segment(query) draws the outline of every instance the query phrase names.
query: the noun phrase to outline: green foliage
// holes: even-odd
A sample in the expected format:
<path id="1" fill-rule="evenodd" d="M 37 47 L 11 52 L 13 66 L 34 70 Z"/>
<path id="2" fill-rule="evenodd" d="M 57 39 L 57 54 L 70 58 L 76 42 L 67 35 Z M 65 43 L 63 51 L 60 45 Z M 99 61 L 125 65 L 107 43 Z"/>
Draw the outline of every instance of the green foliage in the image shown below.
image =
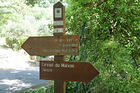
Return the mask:
<path id="1" fill-rule="evenodd" d="M 25 93 L 54 93 L 54 90 L 52 84 L 50 87 L 49 85 L 46 89 L 45 87 L 37 89 L 30 89 L 23 92 Z"/>
<path id="2" fill-rule="evenodd" d="M 73 92 L 76 87 L 76 82 L 67 82 L 66 87 L 67 85 L 66 91 L 67 89 L 67 93 L 75 93 Z"/>
<path id="3" fill-rule="evenodd" d="M 59 1 L 62 1 L 60 0 L 47 0 L 51 3 L 55 3 Z"/>
<path id="4" fill-rule="evenodd" d="M 27 33 L 28 30 L 26 28 L 25 30 L 23 26 L 20 25 L 22 24 L 15 24 L 17 23 L 13 24 L 15 23 L 7 25 L 5 26 L 8 28 L 3 29 L 3 33 L 6 41 L 6 43 L 8 46 L 9 47 L 13 49 L 13 50 L 17 50 L 21 49 L 21 46 L 23 43 L 27 38 L 28 37 L 24 34 Z"/>
<path id="5" fill-rule="evenodd" d="M 5 39 L 6 43 L 8 46 L 9 47 L 13 49 L 14 50 L 20 50 L 21 49 L 21 45 L 25 42 L 27 38 L 21 38 L 19 39 L 7 37 Z"/>
<path id="6" fill-rule="evenodd" d="M 41 0 L 26 0 L 26 4 L 29 5 L 33 6 L 38 3 L 40 3 Z"/>
<path id="7" fill-rule="evenodd" d="M 39 88 L 41 89 L 35 90 L 31 89 L 24 92 L 25 93 L 46 93 L 45 90 L 47 89 L 43 88 Z"/>
<path id="8" fill-rule="evenodd" d="M 114 93 L 138 93 L 140 90 L 140 71 L 139 73 L 140 66 L 139 61 L 140 63 L 140 30 L 139 26 L 140 24 L 137 20 L 138 16 L 140 15 L 139 8 L 138 9 L 139 4 L 138 0 L 103 0 L 67 0 L 69 5 L 68 5 L 66 13 L 66 20 L 67 32 L 71 32 L 75 34 L 80 34 L 81 29 L 83 24 L 86 23 L 88 24 L 82 36 L 81 44 L 80 49 L 80 55 L 77 60 L 78 61 L 88 61 L 90 62 L 99 70 L 100 74 L 89 83 L 78 83 L 79 87 L 78 92 L 79 90 L 79 93 Z M 76 85 L 73 82 L 70 89 L 73 91 L 72 87 Z"/>
<path id="9" fill-rule="evenodd" d="M 50 2 L 47 0 L 26 0 L 26 4 L 33 7 L 36 5 L 40 6 L 41 7 L 45 7 L 43 8 L 49 7 Z"/>
<path id="10" fill-rule="evenodd" d="M 42 8 L 38 6 L 34 6 L 32 9 L 31 13 L 30 11 L 31 15 L 33 15 L 34 16 L 36 20 L 46 19 L 49 20 L 52 18 L 50 16 L 52 15 L 48 15 L 48 12 L 50 12 L 49 8 Z"/>
<path id="11" fill-rule="evenodd" d="M 8 47 L 13 48 L 11 49 L 17 50 L 21 49 L 20 47 L 24 40 L 23 39 L 30 36 L 36 36 L 34 35 L 44 36 L 49 35 L 50 31 L 48 27 L 48 25 L 50 22 L 46 20 L 50 20 L 51 16 L 47 14 L 50 12 L 49 8 L 43 8 L 36 5 L 35 7 L 31 7 L 26 5 L 24 0 L 8 0 L 6 1 L 0 1 L 0 17 L 1 15 L 0 24 L 0 35 L 1 37 L 5 37 L 6 42 Z"/>

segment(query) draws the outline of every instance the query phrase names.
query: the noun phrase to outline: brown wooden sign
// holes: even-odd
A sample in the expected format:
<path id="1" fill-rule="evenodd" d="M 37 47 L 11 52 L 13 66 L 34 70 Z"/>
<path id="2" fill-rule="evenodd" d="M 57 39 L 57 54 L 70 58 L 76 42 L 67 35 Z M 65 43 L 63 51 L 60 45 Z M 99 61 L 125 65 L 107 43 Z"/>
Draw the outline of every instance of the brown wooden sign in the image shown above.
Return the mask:
<path id="1" fill-rule="evenodd" d="M 22 46 L 22 47 L 29 55 L 34 56 L 32 55 L 43 56 L 58 55 L 78 55 L 79 53 L 79 36 L 75 35 L 65 35 L 63 36 L 55 36 L 39 37 L 29 37 Z"/>
<path id="2" fill-rule="evenodd" d="M 45 80 L 57 80 L 72 81 L 80 81 L 87 82 L 91 81 L 94 77 L 98 75 L 100 73 L 88 62 L 55 62 L 51 61 L 53 62 L 47 61 L 41 61 L 40 64 L 40 79 Z"/>

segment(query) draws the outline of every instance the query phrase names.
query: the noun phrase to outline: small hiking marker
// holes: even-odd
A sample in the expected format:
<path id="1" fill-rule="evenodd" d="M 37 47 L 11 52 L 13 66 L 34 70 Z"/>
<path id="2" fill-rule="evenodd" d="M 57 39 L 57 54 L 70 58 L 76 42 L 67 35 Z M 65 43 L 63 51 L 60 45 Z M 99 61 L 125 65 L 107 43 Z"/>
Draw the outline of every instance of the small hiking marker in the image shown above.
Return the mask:
<path id="1" fill-rule="evenodd" d="M 59 2 L 55 4 L 54 3 L 53 9 L 53 13 L 54 17 L 53 15 L 54 23 L 53 22 L 54 25 L 54 33 L 53 31 L 54 35 L 59 34 L 65 34 L 65 7 L 61 4 L 63 3 Z"/>

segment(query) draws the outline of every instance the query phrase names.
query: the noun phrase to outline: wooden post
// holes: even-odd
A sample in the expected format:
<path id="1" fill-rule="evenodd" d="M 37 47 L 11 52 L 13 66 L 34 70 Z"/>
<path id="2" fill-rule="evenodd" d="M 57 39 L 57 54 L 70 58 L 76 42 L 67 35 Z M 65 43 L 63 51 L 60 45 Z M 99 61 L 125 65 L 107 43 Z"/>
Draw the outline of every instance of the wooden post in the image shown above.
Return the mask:
<path id="1" fill-rule="evenodd" d="M 54 21 L 53 26 L 54 24 L 54 30 L 53 34 L 56 36 L 60 36 L 65 35 L 65 8 L 61 2 L 56 3 L 53 7 L 53 17 Z M 66 84 L 65 83 L 67 82 L 60 80 L 55 80 L 54 83 L 54 93 L 66 93 Z M 64 62 L 65 60 L 65 56 L 61 55 L 55 55 L 54 57 L 54 61 L 57 62 Z"/>
<path id="2" fill-rule="evenodd" d="M 55 80 L 54 83 L 54 93 L 66 93 L 66 86 L 65 81 L 57 80 Z M 56 56 L 58 55 L 54 56 L 54 61 L 57 62 L 63 62 L 65 60 L 65 56 Z"/>

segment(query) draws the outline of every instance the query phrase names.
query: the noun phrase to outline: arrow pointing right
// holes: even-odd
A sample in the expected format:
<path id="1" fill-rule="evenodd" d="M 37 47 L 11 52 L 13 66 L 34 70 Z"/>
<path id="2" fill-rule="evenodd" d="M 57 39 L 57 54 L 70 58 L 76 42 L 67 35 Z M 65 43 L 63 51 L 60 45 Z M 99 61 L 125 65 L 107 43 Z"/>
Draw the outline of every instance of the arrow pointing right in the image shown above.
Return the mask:
<path id="1" fill-rule="evenodd" d="M 91 63 L 87 62 L 58 62 L 60 63 L 56 62 L 46 61 L 41 61 L 40 64 L 40 79 L 47 80 L 58 80 L 71 81 L 75 81 L 90 82 L 93 78 L 99 74 L 100 73 L 96 70 L 97 69 L 93 67 Z"/>

